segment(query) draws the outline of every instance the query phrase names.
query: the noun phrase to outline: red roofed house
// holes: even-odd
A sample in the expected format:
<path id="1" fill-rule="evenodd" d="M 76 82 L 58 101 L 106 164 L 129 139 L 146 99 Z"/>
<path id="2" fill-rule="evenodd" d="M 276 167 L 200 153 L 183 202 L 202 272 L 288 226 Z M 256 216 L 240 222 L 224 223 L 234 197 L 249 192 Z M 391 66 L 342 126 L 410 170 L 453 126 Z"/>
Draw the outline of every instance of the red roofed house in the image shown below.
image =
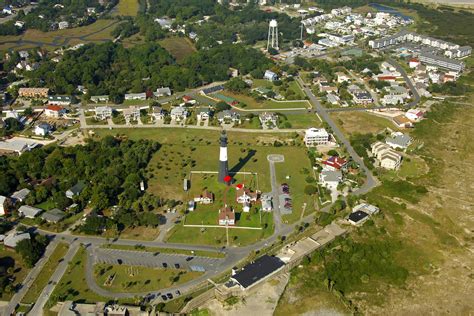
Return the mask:
<path id="1" fill-rule="evenodd" d="M 413 58 L 409 60 L 409 67 L 412 68 L 416 68 L 420 65 L 420 61 L 418 59 L 414 58 Z"/>
<path id="2" fill-rule="evenodd" d="M 225 206 L 219 210 L 219 215 L 218 219 L 219 225 L 224 226 L 234 226 L 235 224 L 235 214 L 233 210 L 229 207 Z"/>
<path id="3" fill-rule="evenodd" d="M 185 103 L 194 104 L 196 103 L 196 99 L 195 101 L 191 96 L 186 95 L 182 97 L 182 98 Z"/>
<path id="4" fill-rule="evenodd" d="M 324 167 L 327 171 L 328 170 L 334 171 L 339 170 L 345 166 L 347 162 L 346 160 L 337 156 L 331 156 L 331 157 L 324 161 L 323 160 L 323 164 L 326 166 Z"/>
<path id="5" fill-rule="evenodd" d="M 56 105 L 49 105 L 45 110 L 45 115 L 48 117 L 58 118 L 62 116 L 65 112 L 65 110 L 63 107 Z"/>

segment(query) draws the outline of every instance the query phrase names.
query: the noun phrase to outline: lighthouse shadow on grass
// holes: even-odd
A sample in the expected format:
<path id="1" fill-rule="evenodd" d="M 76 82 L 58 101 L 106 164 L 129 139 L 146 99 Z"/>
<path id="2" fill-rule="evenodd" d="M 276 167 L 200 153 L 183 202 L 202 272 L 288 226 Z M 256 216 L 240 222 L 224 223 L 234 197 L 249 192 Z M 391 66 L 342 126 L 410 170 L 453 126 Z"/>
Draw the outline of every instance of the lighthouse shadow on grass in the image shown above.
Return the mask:
<path id="1" fill-rule="evenodd" d="M 247 154 L 244 158 L 239 158 L 239 162 L 235 165 L 229 170 L 229 174 L 234 175 L 240 171 L 247 163 L 251 159 L 255 156 L 256 152 L 256 150 L 252 150 L 254 149 L 250 150 L 249 150 Z"/>

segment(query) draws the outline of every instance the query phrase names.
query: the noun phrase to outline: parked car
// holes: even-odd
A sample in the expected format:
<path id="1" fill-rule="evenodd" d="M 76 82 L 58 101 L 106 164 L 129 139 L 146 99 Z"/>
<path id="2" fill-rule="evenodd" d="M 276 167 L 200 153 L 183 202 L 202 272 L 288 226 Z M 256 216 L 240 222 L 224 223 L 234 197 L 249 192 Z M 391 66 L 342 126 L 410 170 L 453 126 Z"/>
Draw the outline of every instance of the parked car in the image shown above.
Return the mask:
<path id="1" fill-rule="evenodd" d="M 173 297 L 174 296 L 170 293 L 168 293 L 166 294 L 168 299 L 172 299 Z"/>
<path id="2" fill-rule="evenodd" d="M 169 267 L 168 266 L 168 264 L 164 262 L 163 261 L 162 266 L 165 268 Z"/>
<path id="3" fill-rule="evenodd" d="M 177 263 L 174 264 L 174 265 L 176 269 L 179 269 L 180 267 L 181 266 Z"/>
<path id="4" fill-rule="evenodd" d="M 163 294 L 164 295 L 161 295 L 162 300 L 165 301 L 169 298 L 167 296 Z"/>

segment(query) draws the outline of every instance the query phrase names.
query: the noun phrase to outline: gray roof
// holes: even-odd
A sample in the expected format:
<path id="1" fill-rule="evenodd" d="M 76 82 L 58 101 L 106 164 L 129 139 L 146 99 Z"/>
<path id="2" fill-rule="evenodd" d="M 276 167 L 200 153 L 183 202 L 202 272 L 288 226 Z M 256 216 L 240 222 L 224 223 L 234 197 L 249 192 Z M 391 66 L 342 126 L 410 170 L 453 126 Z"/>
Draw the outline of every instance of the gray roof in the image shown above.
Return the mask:
<path id="1" fill-rule="evenodd" d="M 14 231 L 13 233 L 9 233 L 4 239 L 3 241 L 5 246 L 12 248 L 16 247 L 17 244 L 22 240 L 27 239 L 31 239 L 31 237 L 29 233 L 27 232 L 20 232 Z"/>
<path id="2" fill-rule="evenodd" d="M 85 182 L 81 181 L 79 181 L 79 182 L 68 190 L 69 191 L 75 195 L 76 195 L 80 194 L 85 187 L 86 186 Z"/>
<path id="3" fill-rule="evenodd" d="M 387 142 L 385 143 L 391 143 L 399 146 L 400 147 L 406 148 L 410 144 L 411 140 L 410 136 L 403 134 L 399 135 L 394 136 L 396 137 L 387 137 L 385 141 Z"/>
<path id="4" fill-rule="evenodd" d="M 26 217 L 30 218 L 34 218 L 35 217 L 44 210 L 41 209 L 26 205 L 24 205 L 19 208 L 19 213 Z"/>
<path id="5" fill-rule="evenodd" d="M 342 175 L 341 171 L 337 170 L 335 171 L 327 170 L 323 170 L 321 173 L 323 178 L 325 182 L 336 182 L 341 180 L 342 176 Z"/>
<path id="6" fill-rule="evenodd" d="M 16 200 L 23 201 L 27 196 L 30 192 L 30 190 L 26 188 L 24 188 L 20 190 L 15 192 L 11 195 L 11 198 Z"/>
<path id="7" fill-rule="evenodd" d="M 41 215 L 42 216 L 40 217 L 49 222 L 58 222 L 63 219 L 66 215 L 66 213 L 56 208 L 49 211 L 48 211 Z"/>
<path id="8" fill-rule="evenodd" d="M 163 88 L 158 88 L 156 91 L 157 94 L 171 94 L 171 91 L 169 87 L 161 87 Z"/>

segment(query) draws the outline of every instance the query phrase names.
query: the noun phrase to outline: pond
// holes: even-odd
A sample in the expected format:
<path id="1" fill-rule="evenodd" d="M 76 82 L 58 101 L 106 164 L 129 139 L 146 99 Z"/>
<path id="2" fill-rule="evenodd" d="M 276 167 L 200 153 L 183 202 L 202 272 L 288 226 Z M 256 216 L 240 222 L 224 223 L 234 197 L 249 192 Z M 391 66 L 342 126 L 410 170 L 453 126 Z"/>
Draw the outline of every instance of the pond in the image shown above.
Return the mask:
<path id="1" fill-rule="evenodd" d="M 412 19 L 412 18 L 398 11 L 397 9 L 380 4 L 376 3 L 372 3 L 368 5 L 380 12 L 389 13 L 393 15 L 397 16 L 401 18 L 405 21 L 413 20 Z"/>

